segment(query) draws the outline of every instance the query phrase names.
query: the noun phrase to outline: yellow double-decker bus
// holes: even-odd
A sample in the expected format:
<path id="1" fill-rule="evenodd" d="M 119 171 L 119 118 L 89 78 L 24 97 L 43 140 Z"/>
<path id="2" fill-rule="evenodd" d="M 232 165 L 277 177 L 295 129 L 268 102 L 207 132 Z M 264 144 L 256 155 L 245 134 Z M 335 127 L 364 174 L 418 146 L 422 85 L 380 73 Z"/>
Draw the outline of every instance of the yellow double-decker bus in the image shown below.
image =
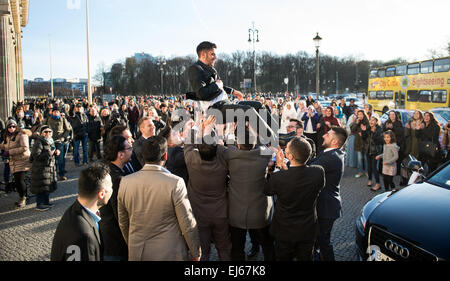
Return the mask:
<path id="1" fill-rule="evenodd" d="M 450 104 L 450 57 L 443 57 L 445 58 L 434 59 L 418 62 L 395 65 L 371 69 L 369 75 L 368 102 L 373 105 L 374 109 L 383 113 L 391 109 L 407 109 L 412 110 L 419 109 L 425 111 L 435 107 L 448 107 Z"/>

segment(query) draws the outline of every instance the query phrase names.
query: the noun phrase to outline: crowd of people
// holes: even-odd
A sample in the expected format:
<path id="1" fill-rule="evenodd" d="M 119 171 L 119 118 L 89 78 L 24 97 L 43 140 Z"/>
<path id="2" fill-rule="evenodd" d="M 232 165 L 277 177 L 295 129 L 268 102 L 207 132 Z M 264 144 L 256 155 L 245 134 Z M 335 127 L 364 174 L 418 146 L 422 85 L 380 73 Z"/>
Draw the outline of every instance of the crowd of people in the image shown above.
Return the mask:
<path id="1" fill-rule="evenodd" d="M 31 193 L 36 194 L 36 210 L 45 211 L 51 209 L 50 194 L 56 190 L 58 181 L 67 181 L 65 163 L 68 150 L 72 151 L 75 166 L 87 165 L 79 175 L 77 200 L 64 214 L 55 232 L 51 253 L 51 260 L 106 260 L 110 261 L 139 260 L 209 260 L 211 243 L 215 245 L 220 261 L 242 261 L 246 259 L 245 246 L 247 233 L 251 236 L 252 250 L 246 255 L 253 256 L 261 246 L 265 261 L 280 260 L 316 260 L 331 261 L 335 260 L 331 236 L 334 223 L 342 214 L 340 188 L 345 166 L 359 168 L 356 177 L 367 176 L 369 186 L 375 191 L 381 188 L 380 173 L 386 190 L 396 188 L 393 178 L 401 172 L 399 166 L 406 155 L 411 154 L 426 163 L 430 171 L 436 168 L 448 156 L 449 126 L 445 126 L 444 148 L 439 141 L 440 127 L 432 113 L 417 111 L 404 128 L 394 110 L 383 125 L 369 103 L 359 109 L 352 99 L 348 105 L 343 98 L 324 108 L 310 96 L 305 100 L 288 95 L 280 99 L 267 95 L 244 95 L 236 90 L 224 87 L 213 66 L 216 45 L 205 41 L 196 49 L 200 59 L 189 71 L 193 93 L 172 97 L 117 97 L 111 102 L 96 100 L 90 105 L 85 99 L 33 99 L 17 104 L 11 117 L 5 121 L 0 147 L 5 164 L 4 179 L 7 184 L 12 173 L 19 198 L 15 205 L 20 208 L 26 205 L 27 194 L 26 173 L 31 170 Z M 244 134 L 238 134 L 237 123 L 225 123 L 202 109 L 243 109 L 257 115 L 251 106 L 238 104 L 245 100 L 264 108 L 279 125 L 279 147 L 266 145 L 251 125 L 245 122 Z M 436 150 L 423 150 L 424 141 L 434 145 Z M 194 80 L 204 76 L 207 72 L 207 82 Z M 204 93 L 215 93 L 206 101 Z M 80 143 L 83 155 L 80 159 Z M 188 121 L 180 116 L 189 116 Z"/>

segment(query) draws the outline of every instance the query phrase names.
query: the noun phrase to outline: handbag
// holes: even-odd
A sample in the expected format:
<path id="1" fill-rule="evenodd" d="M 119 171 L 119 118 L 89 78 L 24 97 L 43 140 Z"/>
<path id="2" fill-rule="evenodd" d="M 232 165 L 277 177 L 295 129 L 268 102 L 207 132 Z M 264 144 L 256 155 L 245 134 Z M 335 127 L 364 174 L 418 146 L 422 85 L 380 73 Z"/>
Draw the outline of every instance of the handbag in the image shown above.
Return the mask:
<path id="1" fill-rule="evenodd" d="M 434 142 L 430 141 L 423 141 L 419 143 L 419 155 L 421 155 L 421 157 L 428 158 L 434 158 L 438 155 L 439 151 L 439 147 Z"/>

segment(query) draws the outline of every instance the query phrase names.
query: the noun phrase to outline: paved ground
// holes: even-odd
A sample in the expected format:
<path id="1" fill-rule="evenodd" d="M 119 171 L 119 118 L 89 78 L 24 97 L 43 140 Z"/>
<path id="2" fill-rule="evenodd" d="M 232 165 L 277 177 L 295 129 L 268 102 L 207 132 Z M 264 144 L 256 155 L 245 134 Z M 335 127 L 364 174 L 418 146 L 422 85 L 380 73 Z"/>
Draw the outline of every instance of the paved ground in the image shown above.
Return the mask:
<path id="1" fill-rule="evenodd" d="M 56 206 L 47 212 L 38 212 L 35 208 L 35 198 L 31 198 L 27 206 L 19 210 L 15 209 L 14 203 L 17 198 L 17 193 L 5 194 L 0 191 L 0 261 L 48 261 L 50 257 L 51 244 L 56 227 L 63 213 L 76 200 L 77 188 L 77 178 L 81 168 L 76 168 L 68 155 L 66 162 L 68 181 L 58 183 L 58 190 L 50 196 L 51 200 Z M 339 261 L 353 261 L 357 260 L 354 241 L 354 229 L 355 221 L 359 216 L 363 205 L 381 191 L 376 193 L 371 191 L 366 186 L 367 180 L 362 178 L 357 179 L 353 177 L 355 169 L 347 168 L 342 183 L 343 217 L 336 221 L 332 235 L 332 241 L 334 245 L 336 258 Z M 213 248 L 212 253 L 212 259 L 217 261 L 217 253 Z M 251 260 L 262 260 L 262 253 Z M 0 165 L 0 175 L 2 175 L 3 165 Z M 248 250 L 251 243 L 247 243 Z"/>

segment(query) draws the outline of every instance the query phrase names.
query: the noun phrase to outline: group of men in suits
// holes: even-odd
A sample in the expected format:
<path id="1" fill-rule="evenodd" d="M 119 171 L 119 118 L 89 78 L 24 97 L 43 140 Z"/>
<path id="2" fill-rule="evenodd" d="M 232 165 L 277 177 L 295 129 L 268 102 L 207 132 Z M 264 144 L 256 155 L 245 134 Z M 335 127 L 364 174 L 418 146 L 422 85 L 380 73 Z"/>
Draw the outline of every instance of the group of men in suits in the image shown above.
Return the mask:
<path id="1" fill-rule="evenodd" d="M 238 136 L 237 146 L 227 147 L 215 144 L 185 145 L 183 152 L 189 176 L 188 182 L 170 173 L 164 166 L 168 156 L 168 143 L 166 138 L 155 135 L 155 127 L 150 118 L 143 117 L 137 125 L 141 133 L 140 138 L 135 142 L 131 131 L 125 126 L 117 126 L 112 129 L 104 150 L 107 165 L 94 165 L 82 171 L 79 180 L 79 195 L 75 203 L 65 212 L 56 231 L 52 247 L 51 260 L 172 260 L 208 260 L 211 240 L 215 243 L 221 260 L 245 260 L 244 250 L 247 230 L 252 230 L 263 249 L 265 260 L 313 260 L 315 251 L 322 260 L 334 260 L 333 248 L 330 242 L 331 232 L 335 221 L 341 214 L 340 182 L 344 171 L 344 153 L 340 150 L 347 140 L 347 132 L 340 128 L 333 128 L 323 137 L 325 150 L 312 160 L 313 149 L 307 139 L 301 136 L 301 128 L 294 123 L 297 136 L 290 141 L 284 151 L 279 147 L 276 159 L 277 168 L 266 180 L 266 169 L 272 159 L 265 146 L 257 146 L 248 129 L 244 136 Z M 240 97 L 240 92 L 224 87 L 213 66 L 216 59 L 214 43 L 203 42 L 200 46 L 199 61 L 190 70 L 190 82 L 192 94 L 209 106 L 228 104 L 226 92 Z M 207 127 L 213 123 L 209 117 L 202 126 Z"/>

